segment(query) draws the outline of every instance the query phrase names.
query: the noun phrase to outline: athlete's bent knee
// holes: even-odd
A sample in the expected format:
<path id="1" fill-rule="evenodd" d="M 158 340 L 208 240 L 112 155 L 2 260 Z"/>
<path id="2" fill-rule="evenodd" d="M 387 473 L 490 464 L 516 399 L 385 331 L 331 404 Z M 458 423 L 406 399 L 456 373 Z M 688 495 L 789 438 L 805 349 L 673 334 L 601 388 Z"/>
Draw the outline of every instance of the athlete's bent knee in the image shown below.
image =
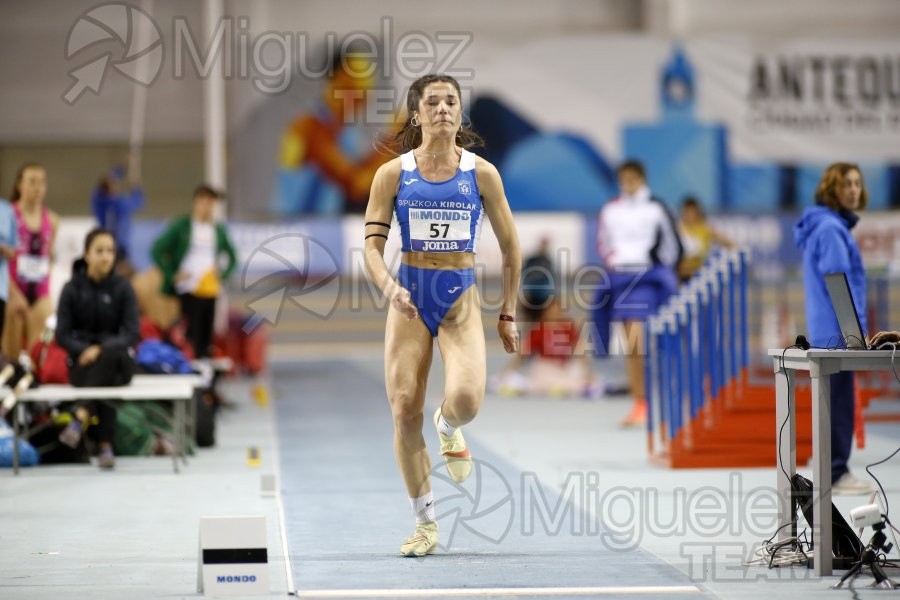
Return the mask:
<path id="1" fill-rule="evenodd" d="M 481 395 L 469 388 L 460 388 L 447 394 L 445 402 L 446 412 L 450 412 L 457 425 L 461 425 L 469 422 L 473 420 L 477 414 L 481 401 Z"/>

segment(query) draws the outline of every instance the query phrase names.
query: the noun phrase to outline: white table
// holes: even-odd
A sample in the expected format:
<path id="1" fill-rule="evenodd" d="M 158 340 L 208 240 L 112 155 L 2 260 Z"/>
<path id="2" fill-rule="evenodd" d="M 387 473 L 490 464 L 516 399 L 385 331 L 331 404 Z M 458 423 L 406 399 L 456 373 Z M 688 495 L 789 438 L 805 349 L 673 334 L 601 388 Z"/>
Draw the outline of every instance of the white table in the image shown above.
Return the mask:
<path id="1" fill-rule="evenodd" d="M 776 384 L 776 437 L 787 419 L 780 445 L 779 463 L 776 467 L 778 502 L 778 526 L 792 522 L 791 485 L 781 469 L 781 464 L 791 478 L 796 472 L 796 411 L 795 372 L 799 370 L 810 372 L 812 387 L 812 432 L 813 440 L 812 471 L 814 518 L 811 524 L 814 540 L 813 556 L 815 576 L 832 575 L 831 441 L 830 375 L 844 371 L 871 371 L 891 369 L 892 350 L 830 350 L 770 349 L 767 354 L 773 358 Z M 779 531 L 779 540 L 792 535 L 789 527 Z"/>
<path id="2" fill-rule="evenodd" d="M 148 385 L 157 385 L 160 381 L 173 382 L 185 382 L 192 386 L 194 390 L 211 387 L 213 374 L 203 374 L 189 373 L 187 374 L 137 374 L 132 377 L 131 385 L 143 386 Z M 195 440 L 196 434 L 197 418 L 196 420 L 197 409 L 196 402 L 190 401 L 187 405 L 187 419 L 184 425 L 185 432 L 190 437 L 187 439 Z M 165 398 L 157 398 L 163 400 Z M 165 379 L 160 380 L 161 377 Z"/>
<path id="3" fill-rule="evenodd" d="M 196 376 L 177 376 L 159 375 L 148 379 L 136 376 L 129 385 L 112 387 L 78 387 L 62 384 L 49 384 L 28 390 L 18 397 L 18 402 L 13 411 L 14 449 L 14 472 L 18 475 L 19 467 L 18 449 L 20 413 L 26 402 L 65 402 L 95 400 L 143 401 L 152 400 L 173 400 L 174 410 L 175 453 L 173 457 L 173 465 L 175 472 L 179 472 L 178 461 L 179 457 L 186 462 L 188 410 L 194 396 L 194 382 L 187 378 Z"/>
<path id="4" fill-rule="evenodd" d="M 234 364 L 231 358 L 226 356 L 214 357 L 195 359 L 191 361 L 191 367 L 196 371 L 203 374 L 208 370 L 214 373 L 228 373 L 234 368 Z"/>

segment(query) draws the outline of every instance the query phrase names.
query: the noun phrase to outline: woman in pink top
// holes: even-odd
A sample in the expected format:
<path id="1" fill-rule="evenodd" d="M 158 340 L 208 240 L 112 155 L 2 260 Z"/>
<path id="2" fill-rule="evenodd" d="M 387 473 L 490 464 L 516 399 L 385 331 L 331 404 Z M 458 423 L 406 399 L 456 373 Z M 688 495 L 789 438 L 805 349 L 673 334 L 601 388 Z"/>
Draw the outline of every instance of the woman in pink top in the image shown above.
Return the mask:
<path id="1" fill-rule="evenodd" d="M 50 268 L 53 244 L 58 224 L 58 216 L 43 205 L 47 188 L 46 173 L 43 167 L 34 163 L 28 163 L 19 168 L 11 198 L 13 205 L 18 233 L 18 245 L 13 259 L 10 263 L 10 282 L 9 299 L 6 311 L 6 324 L 3 331 L 2 349 L 5 356 L 15 359 L 23 348 L 23 342 L 28 349 L 38 340 L 53 309 L 49 294 Z"/>

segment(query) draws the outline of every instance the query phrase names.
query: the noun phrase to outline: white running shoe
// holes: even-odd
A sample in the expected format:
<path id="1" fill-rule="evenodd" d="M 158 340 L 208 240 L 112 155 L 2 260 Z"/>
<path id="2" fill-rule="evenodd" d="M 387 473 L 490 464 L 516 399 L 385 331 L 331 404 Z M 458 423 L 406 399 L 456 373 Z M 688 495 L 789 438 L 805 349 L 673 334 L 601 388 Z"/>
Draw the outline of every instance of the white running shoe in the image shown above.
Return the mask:
<path id="1" fill-rule="evenodd" d="M 832 484 L 832 495 L 864 495 L 873 493 L 875 489 L 871 483 L 858 479 L 848 471 Z"/>
<path id="2" fill-rule="evenodd" d="M 417 524 L 414 534 L 405 540 L 400 549 L 401 554 L 408 557 L 421 557 L 435 552 L 438 540 L 438 534 L 437 523 L 433 521 Z"/>

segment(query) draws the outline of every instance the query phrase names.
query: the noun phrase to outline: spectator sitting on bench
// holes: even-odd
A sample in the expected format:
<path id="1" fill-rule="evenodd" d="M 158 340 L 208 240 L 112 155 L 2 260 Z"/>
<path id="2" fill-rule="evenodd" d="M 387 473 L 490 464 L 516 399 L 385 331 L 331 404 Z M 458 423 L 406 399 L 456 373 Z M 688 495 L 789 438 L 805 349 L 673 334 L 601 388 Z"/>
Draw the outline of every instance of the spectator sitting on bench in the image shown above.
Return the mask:
<path id="1" fill-rule="evenodd" d="M 599 391 L 592 367 L 590 355 L 574 321 L 563 310 L 559 296 L 555 294 L 541 313 L 539 320 L 523 339 L 520 351 L 497 377 L 492 378 L 491 386 L 502 395 L 524 394 L 550 395 L 561 397 L 582 395 L 588 397 Z M 526 361 L 530 362 L 527 369 L 521 370 Z"/>
<path id="2" fill-rule="evenodd" d="M 113 272 L 116 254 L 114 238 L 109 230 L 99 228 L 91 231 L 86 237 L 84 256 L 74 263 L 72 279 L 64 286 L 59 300 L 56 336 L 57 343 L 68 352 L 69 380 L 72 385 L 79 387 L 118 386 L 129 384 L 136 366 L 129 350 L 139 342 L 139 312 L 136 298 L 129 281 Z M 116 409 L 108 403 L 96 401 L 85 405 L 100 420 L 95 432 L 99 447 L 99 466 L 103 469 L 113 469 L 115 462 L 112 444 L 115 432 Z M 83 429 L 82 421 L 76 418 L 60 436 L 60 440 L 70 445 L 77 445 Z"/>

